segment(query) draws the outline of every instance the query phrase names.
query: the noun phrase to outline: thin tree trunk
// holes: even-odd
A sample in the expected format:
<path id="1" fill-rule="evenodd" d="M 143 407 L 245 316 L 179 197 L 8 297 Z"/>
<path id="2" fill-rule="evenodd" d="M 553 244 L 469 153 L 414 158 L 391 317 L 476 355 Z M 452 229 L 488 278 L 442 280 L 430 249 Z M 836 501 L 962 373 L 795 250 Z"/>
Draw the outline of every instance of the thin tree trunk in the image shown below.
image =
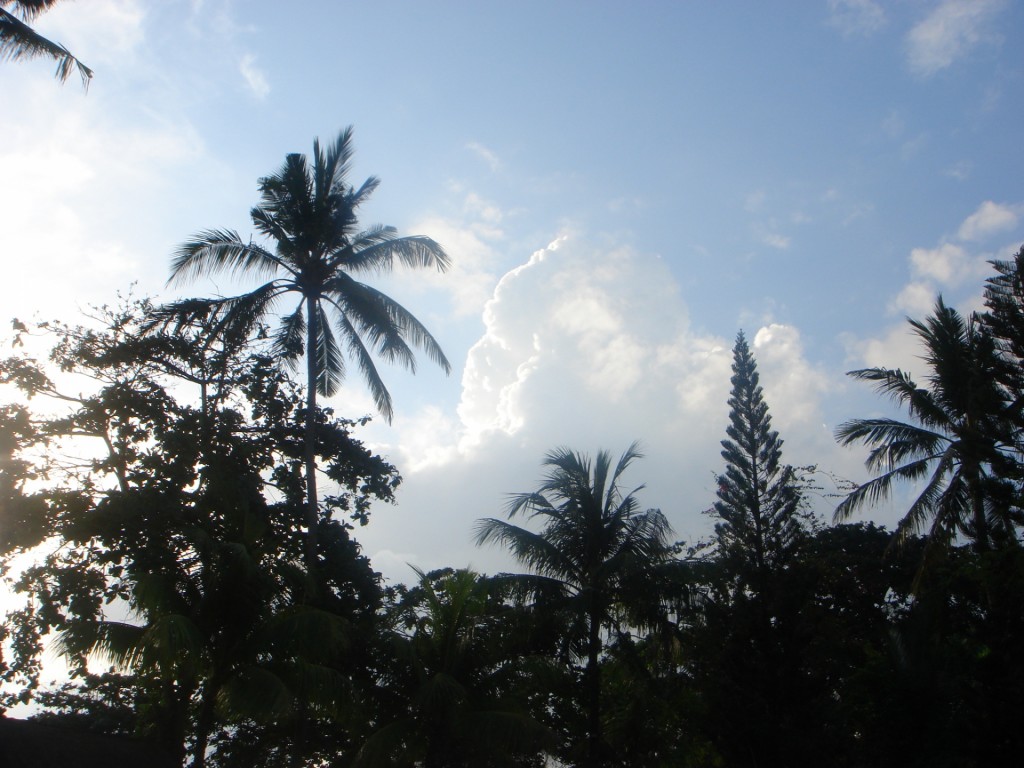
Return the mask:
<path id="1" fill-rule="evenodd" d="M 219 684 L 212 676 L 204 687 L 196 722 L 196 728 L 193 747 L 193 756 L 190 768 L 205 768 L 205 761 L 209 738 L 214 726 L 216 695 Z"/>
<path id="2" fill-rule="evenodd" d="M 587 748 L 587 768 L 597 768 L 604 765 L 602 757 L 603 738 L 601 722 L 600 693 L 600 669 L 599 664 L 600 642 L 600 618 L 592 612 L 589 618 L 588 659 L 585 674 L 585 689 L 587 700 L 588 739 Z"/>
<path id="3" fill-rule="evenodd" d="M 308 574 L 312 578 L 317 562 L 317 537 L 319 522 L 319 515 L 316 476 L 316 429 L 317 353 L 318 319 L 316 302 L 311 296 L 306 299 L 307 325 L 306 357 L 307 367 L 307 383 L 304 448 L 306 491 L 306 520 L 307 532 L 305 542 L 305 557 Z"/>

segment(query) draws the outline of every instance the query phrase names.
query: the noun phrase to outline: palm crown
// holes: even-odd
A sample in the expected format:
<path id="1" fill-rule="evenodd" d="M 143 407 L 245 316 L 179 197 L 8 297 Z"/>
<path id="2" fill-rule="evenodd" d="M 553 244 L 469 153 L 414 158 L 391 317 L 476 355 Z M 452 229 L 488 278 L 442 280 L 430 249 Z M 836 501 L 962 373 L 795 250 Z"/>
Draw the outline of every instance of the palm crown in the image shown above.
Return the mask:
<path id="1" fill-rule="evenodd" d="M 959 533 L 969 536 L 980 550 L 988 547 L 992 524 L 1001 525 L 998 513 L 993 517 L 985 494 L 992 481 L 991 466 L 1005 448 L 993 419 L 1005 409 L 1005 393 L 996 382 L 991 337 L 978 328 L 973 318 L 964 319 L 956 310 L 946 306 L 940 298 L 932 315 L 923 322 L 911 321 L 911 326 L 925 348 L 924 360 L 930 369 L 929 388 L 919 387 L 909 374 L 898 369 L 874 368 L 851 371 L 853 378 L 874 382 L 878 390 L 906 408 L 916 423 L 908 423 L 889 418 L 856 419 L 841 424 L 835 434 L 843 446 L 862 441 L 871 447 L 867 467 L 879 473 L 848 495 L 836 509 L 836 519 L 844 519 L 864 504 L 887 498 L 895 480 L 924 481 L 923 486 L 896 529 L 900 541 L 928 526 L 930 538 L 943 541 Z"/>
<path id="2" fill-rule="evenodd" d="M 572 654 L 585 659 L 583 709 L 587 716 L 586 765 L 600 766 L 605 764 L 601 717 L 599 654 L 603 646 L 601 629 L 618 627 L 620 618 L 635 626 L 649 619 L 655 572 L 672 553 L 668 540 L 672 528 L 659 509 L 642 510 L 635 494 L 639 489 L 623 494 L 619 481 L 631 462 L 642 455 L 634 442 L 613 467 L 610 454 L 602 450 L 594 460 L 564 448 L 549 453 L 544 462 L 549 474 L 536 492 L 512 495 L 507 511 L 510 518 L 522 513 L 544 522 L 541 532 L 533 532 L 503 520 L 485 519 L 477 523 L 477 544 L 500 543 L 534 573 L 509 578 L 540 599 L 547 596 L 555 606 L 562 607 L 571 623 L 569 634 Z"/>
<path id="3" fill-rule="evenodd" d="M 315 140 L 311 165 L 302 154 L 289 154 L 280 171 L 259 181 L 261 203 L 250 211 L 255 229 L 273 243 L 273 251 L 230 230 L 206 230 L 181 246 L 173 258 L 171 282 L 182 282 L 218 272 L 255 275 L 272 278 L 250 292 L 229 298 L 189 299 L 159 309 L 155 320 L 165 321 L 198 314 L 215 317 L 217 332 L 242 342 L 256 330 L 283 296 L 295 295 L 299 302 L 283 316 L 273 338 L 275 354 L 292 362 L 308 352 L 310 360 L 310 383 L 320 395 L 334 395 L 347 372 L 342 345 L 361 370 L 380 413 L 390 421 L 393 415 L 392 400 L 378 373 L 372 354 L 415 370 L 415 359 L 410 345 L 420 348 L 448 373 L 450 365 L 435 339 L 411 313 L 385 294 L 355 279 L 354 275 L 389 271 L 397 261 L 410 267 L 433 267 L 443 272 L 450 265 L 446 253 L 433 239 L 419 236 L 399 237 L 393 227 L 377 225 L 360 232 L 356 212 L 380 183 L 372 176 L 357 188 L 346 183 L 352 156 L 352 130 L 348 127 L 325 150 Z"/>

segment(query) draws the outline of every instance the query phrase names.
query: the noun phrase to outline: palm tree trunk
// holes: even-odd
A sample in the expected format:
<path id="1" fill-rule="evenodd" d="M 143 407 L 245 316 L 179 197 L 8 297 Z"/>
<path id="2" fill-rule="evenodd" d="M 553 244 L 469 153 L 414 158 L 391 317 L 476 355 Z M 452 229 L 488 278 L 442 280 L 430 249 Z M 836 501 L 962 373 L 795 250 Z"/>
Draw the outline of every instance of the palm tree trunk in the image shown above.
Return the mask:
<path id="1" fill-rule="evenodd" d="M 589 618 L 588 659 L 585 671 L 585 688 L 588 724 L 587 729 L 587 768 L 597 768 L 604 765 L 601 752 L 603 739 L 601 723 L 600 692 L 600 669 L 599 664 L 600 642 L 600 618 L 593 610 Z"/>
<path id="2" fill-rule="evenodd" d="M 210 735 L 213 730 L 215 719 L 215 711 L 216 695 L 220 685 L 216 677 L 211 677 L 204 687 L 197 717 L 192 751 L 193 753 L 191 768 L 205 768 L 205 761 Z"/>
<path id="3" fill-rule="evenodd" d="M 975 551 L 980 554 L 988 551 L 990 547 L 988 524 L 985 507 L 985 495 L 979 473 L 975 472 L 969 482 L 969 486 L 972 498 L 972 511 L 975 537 L 974 544 Z"/>
<path id="4" fill-rule="evenodd" d="M 306 354 L 307 372 L 307 382 L 304 447 L 306 490 L 306 518 L 307 532 L 305 542 L 305 555 L 307 571 L 312 576 L 317 562 L 317 536 L 319 521 L 318 499 L 316 477 L 316 420 L 317 368 L 317 356 L 318 318 L 316 302 L 313 297 L 306 297 L 307 326 Z"/>

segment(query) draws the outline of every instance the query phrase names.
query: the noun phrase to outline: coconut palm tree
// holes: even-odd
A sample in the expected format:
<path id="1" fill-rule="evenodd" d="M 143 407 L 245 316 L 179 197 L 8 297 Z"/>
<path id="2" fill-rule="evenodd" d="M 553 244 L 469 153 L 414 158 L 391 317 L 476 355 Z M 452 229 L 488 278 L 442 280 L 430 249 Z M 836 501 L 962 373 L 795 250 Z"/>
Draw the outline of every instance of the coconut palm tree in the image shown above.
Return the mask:
<path id="1" fill-rule="evenodd" d="M 500 519 L 483 519 L 477 523 L 477 545 L 496 543 L 508 547 L 516 559 L 532 571 L 520 579 L 524 588 L 535 595 L 553 597 L 573 619 L 572 649 L 575 656 L 585 660 L 583 708 L 588 718 L 584 765 L 602 766 L 604 749 L 600 702 L 600 657 L 603 647 L 602 631 L 619 627 L 623 621 L 634 626 L 642 621 L 631 609 L 650 584 L 655 570 L 671 556 L 668 538 L 672 532 L 666 517 L 657 509 L 640 510 L 636 494 L 643 486 L 625 494 L 618 483 L 633 460 L 642 457 L 635 442 L 613 467 L 609 452 L 601 451 L 594 460 L 563 447 L 548 454 L 542 464 L 550 470 L 537 491 L 513 495 L 506 510 L 509 518 L 523 514 L 542 523 L 541 531 L 534 532 Z"/>
<path id="2" fill-rule="evenodd" d="M 59 0 L 0 0 L 0 60 L 14 60 L 43 57 L 57 61 L 56 78 L 62 82 L 66 81 L 73 71 L 78 71 L 84 86 L 88 87 L 89 82 L 93 75 L 92 70 L 77 59 L 63 46 L 40 35 L 28 23 L 56 4 Z"/>
<path id="3" fill-rule="evenodd" d="M 316 559 L 316 530 L 319 518 L 316 484 L 317 395 L 329 396 L 337 392 L 347 371 L 343 346 L 364 377 L 379 411 L 389 422 L 393 416 L 392 399 L 379 374 L 372 354 L 415 371 L 416 361 L 411 347 L 418 347 L 447 373 L 451 366 L 433 336 L 410 312 L 385 294 L 358 280 L 357 276 L 391 271 L 396 261 L 406 266 L 446 270 L 450 261 L 442 248 L 430 238 L 419 236 L 399 237 L 393 227 L 377 225 L 360 231 L 356 212 L 380 183 L 372 176 L 356 188 L 347 182 L 353 151 L 351 126 L 324 149 L 315 139 L 311 164 L 303 154 L 289 154 L 278 172 L 259 181 L 261 201 L 249 214 L 258 233 L 269 240 L 269 247 L 243 238 L 233 230 L 206 230 L 181 246 L 173 259 L 170 283 L 183 283 L 214 273 L 271 278 L 257 288 L 233 297 L 183 300 L 154 311 L 149 327 L 167 326 L 200 316 L 212 322 L 215 334 L 236 343 L 244 343 L 259 331 L 280 300 L 290 296 L 296 301 L 282 318 L 273 338 L 273 353 L 294 365 L 305 354 L 307 387 L 305 466 L 307 501 L 307 562 L 312 566 Z"/>
<path id="4" fill-rule="evenodd" d="M 971 538 L 979 552 L 989 548 L 994 526 L 1003 527 L 999 515 L 992 515 L 985 490 L 993 485 L 991 466 L 1003 450 L 999 420 L 1006 407 L 1005 391 L 996 383 L 992 338 L 979 327 L 974 317 L 965 319 L 954 309 L 946 306 L 940 297 L 932 314 L 923 322 L 911 320 L 910 324 L 926 350 L 923 359 L 930 370 L 927 388 L 919 387 L 908 373 L 898 369 L 872 368 L 851 371 L 848 376 L 875 383 L 877 390 L 907 409 L 913 423 L 889 418 L 854 419 L 841 424 L 836 431 L 837 440 L 844 446 L 860 441 L 872 447 L 866 465 L 878 475 L 855 489 L 837 506 L 836 520 L 846 520 L 860 507 L 887 498 L 895 481 L 926 481 L 897 527 L 898 542 L 927 528 L 931 541 L 947 541 L 959 533 Z"/>

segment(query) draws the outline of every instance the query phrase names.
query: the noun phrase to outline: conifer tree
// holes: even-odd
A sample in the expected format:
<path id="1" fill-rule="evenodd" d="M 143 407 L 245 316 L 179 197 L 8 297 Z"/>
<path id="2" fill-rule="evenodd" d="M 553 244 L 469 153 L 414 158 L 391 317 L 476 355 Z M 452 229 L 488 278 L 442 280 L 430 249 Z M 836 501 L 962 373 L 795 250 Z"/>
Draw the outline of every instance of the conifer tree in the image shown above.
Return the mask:
<path id="1" fill-rule="evenodd" d="M 728 439 L 722 441 L 722 456 L 726 462 L 726 472 L 718 478 L 718 500 L 714 505 L 714 513 L 719 519 L 714 528 L 720 557 L 729 572 L 740 579 L 740 586 L 763 587 L 765 576 L 779 566 L 792 551 L 801 530 L 798 512 L 801 494 L 793 467 L 781 463 L 782 440 L 771 427 L 771 420 L 760 383 L 755 360 L 742 331 L 738 334 L 733 352 Z"/>

